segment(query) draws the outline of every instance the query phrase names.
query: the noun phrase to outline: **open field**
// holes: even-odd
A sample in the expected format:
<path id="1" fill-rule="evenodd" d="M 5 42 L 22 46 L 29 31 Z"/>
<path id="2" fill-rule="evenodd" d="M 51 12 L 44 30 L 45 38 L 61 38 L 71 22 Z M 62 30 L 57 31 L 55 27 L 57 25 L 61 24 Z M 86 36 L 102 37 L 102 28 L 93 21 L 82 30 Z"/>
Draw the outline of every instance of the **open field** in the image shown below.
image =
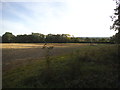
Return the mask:
<path id="1" fill-rule="evenodd" d="M 30 44 L 32 43 L 27 44 L 29 43 L 25 44 L 27 43 L 3 43 L 2 46 L 3 50 L 4 48 L 7 49 L 12 49 L 10 48 L 15 49 L 28 48 L 40 48 L 45 44 L 43 43 L 39 43 L 41 44 L 35 43 Z M 63 48 L 61 47 L 70 47 L 73 46 L 71 47 L 75 46 L 79 46 L 88 45 L 88 44 L 74 43 L 48 43 L 47 46 L 51 46 Z"/>
<path id="2" fill-rule="evenodd" d="M 44 44 L 27 44 L 23 43 L 21 44 L 12 43 L 8 44 L 2 44 L 2 55 L 3 67 L 6 66 L 4 67 L 9 66 L 14 66 L 10 64 L 16 63 L 14 64 L 18 63 L 19 64 L 26 60 L 28 60 L 25 62 L 28 62 L 32 60 L 38 60 L 45 57 L 45 50 L 42 49 L 42 48 Z M 71 52 L 73 50 L 78 48 L 79 47 L 84 46 L 89 44 L 80 44 L 76 43 L 78 44 L 71 43 L 67 44 L 69 43 L 64 44 L 66 43 L 61 44 L 57 43 L 51 44 L 53 43 L 51 43 L 47 44 L 48 48 L 50 46 L 54 46 L 54 48 L 51 53 L 51 56 L 53 56 L 65 54 Z"/>
<path id="3" fill-rule="evenodd" d="M 54 46 L 54 48 L 50 50 L 49 55 L 45 57 L 46 51 L 46 50 L 41 47 L 45 44 L 17 44 L 13 43 L 11 44 L 2 44 L 2 48 L 3 54 L 2 52 L 3 62 L 3 88 L 55 88 L 73 88 L 88 87 L 86 88 L 93 87 L 102 87 L 100 88 L 106 87 L 110 88 L 114 87 L 118 87 L 118 73 L 117 69 L 118 65 L 117 60 L 118 62 L 118 50 L 116 45 L 112 44 L 96 44 L 92 45 L 88 44 L 72 43 L 61 43 L 47 44 L 47 46 Z M 49 64 L 47 64 L 47 60 L 50 60 Z"/>

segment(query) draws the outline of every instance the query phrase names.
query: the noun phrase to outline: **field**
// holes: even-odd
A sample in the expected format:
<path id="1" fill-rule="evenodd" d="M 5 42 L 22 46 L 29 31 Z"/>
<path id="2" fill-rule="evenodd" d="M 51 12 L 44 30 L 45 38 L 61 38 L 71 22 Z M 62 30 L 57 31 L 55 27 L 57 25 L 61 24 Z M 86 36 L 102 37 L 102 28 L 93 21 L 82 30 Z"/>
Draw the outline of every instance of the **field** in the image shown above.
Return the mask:
<path id="1" fill-rule="evenodd" d="M 3 75 L 3 88 L 81 88 L 85 87 L 88 88 L 93 87 L 91 88 L 97 87 L 102 88 L 106 87 L 109 88 L 113 88 L 118 87 L 118 73 L 117 69 L 118 65 L 117 60 L 118 62 L 118 50 L 116 45 L 112 44 L 92 44 L 70 43 L 51 43 L 47 44 L 47 47 L 54 47 L 51 49 L 43 48 L 43 44 L 34 43 L 30 44 L 20 43 L 22 44 L 13 43 L 9 44 L 5 43 L 7 44 L 2 44 L 2 55 Z"/>
<path id="2" fill-rule="evenodd" d="M 42 48 L 44 44 L 17 44 L 14 43 L 10 44 L 3 44 L 2 47 L 3 65 L 3 67 L 5 66 L 5 67 L 8 66 L 6 67 L 10 66 L 14 66 L 11 64 L 16 63 L 14 64 L 18 63 L 19 64 L 24 62 L 22 61 L 30 62 L 28 61 L 34 60 L 38 60 L 45 57 L 45 50 L 42 49 Z M 47 44 L 48 48 L 50 46 L 54 46 L 54 48 L 51 53 L 51 56 L 55 56 L 65 54 L 72 51 L 73 50 L 78 48 L 79 47 L 87 45 L 88 44 L 73 44 L 75 43 L 66 44 L 62 43 L 64 44 L 59 44 L 55 43 L 57 44 Z M 4 69 L 5 69 L 5 68 L 2 68 Z"/>

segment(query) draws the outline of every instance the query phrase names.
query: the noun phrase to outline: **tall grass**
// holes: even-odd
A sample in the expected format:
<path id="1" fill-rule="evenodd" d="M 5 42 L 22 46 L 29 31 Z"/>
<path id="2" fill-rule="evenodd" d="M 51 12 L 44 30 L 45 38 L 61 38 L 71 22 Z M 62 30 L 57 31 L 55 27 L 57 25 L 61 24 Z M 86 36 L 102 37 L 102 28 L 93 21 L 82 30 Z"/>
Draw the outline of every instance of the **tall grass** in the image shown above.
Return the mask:
<path id="1" fill-rule="evenodd" d="M 26 66 L 17 68 L 13 70 L 9 71 L 3 75 L 3 88 L 9 87 L 10 88 L 14 87 L 15 88 L 28 88 L 26 87 L 33 88 L 92 88 L 90 87 L 95 88 L 97 87 L 100 88 L 108 87 L 106 88 L 114 88 L 118 87 L 118 83 L 117 78 L 118 80 L 117 65 L 117 59 L 118 61 L 117 54 L 117 50 L 116 46 L 112 45 L 98 45 L 94 46 L 87 46 L 80 48 L 77 49 L 79 50 L 74 50 L 71 52 L 61 56 L 50 56 L 50 51 L 52 51 L 52 49 L 46 49 L 46 56 L 45 60 L 39 61 L 34 62 Z"/>

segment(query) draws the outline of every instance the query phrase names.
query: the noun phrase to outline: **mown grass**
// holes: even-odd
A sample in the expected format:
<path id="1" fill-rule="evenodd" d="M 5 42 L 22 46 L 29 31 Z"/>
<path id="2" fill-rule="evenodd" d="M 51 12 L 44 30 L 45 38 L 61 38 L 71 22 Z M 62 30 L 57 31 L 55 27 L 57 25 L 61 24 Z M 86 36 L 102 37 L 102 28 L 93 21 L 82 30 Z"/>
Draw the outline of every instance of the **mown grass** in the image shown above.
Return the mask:
<path id="1" fill-rule="evenodd" d="M 58 56 L 51 56 L 50 59 L 51 60 L 49 68 L 49 70 L 46 66 L 46 60 L 42 59 L 44 60 L 35 61 L 30 63 L 25 66 L 18 67 L 7 72 L 3 73 L 3 88 L 92 88 L 105 88 L 103 87 L 110 88 L 114 88 L 118 87 L 118 80 L 117 63 L 118 57 L 117 59 L 118 51 L 116 45 L 97 45 L 93 46 L 85 46 L 81 48 L 78 47 L 78 50 L 73 50 L 72 54 L 71 52 L 64 55 Z"/>

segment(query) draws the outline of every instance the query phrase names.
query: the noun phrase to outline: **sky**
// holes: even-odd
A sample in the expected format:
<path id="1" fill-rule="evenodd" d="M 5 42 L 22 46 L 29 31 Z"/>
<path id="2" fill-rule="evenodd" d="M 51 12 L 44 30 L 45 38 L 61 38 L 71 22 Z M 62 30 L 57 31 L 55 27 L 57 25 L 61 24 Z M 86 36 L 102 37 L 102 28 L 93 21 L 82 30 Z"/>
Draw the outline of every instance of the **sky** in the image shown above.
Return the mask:
<path id="1" fill-rule="evenodd" d="M 31 34 L 32 32 L 36 33 L 49 34 L 68 34 L 73 35 L 76 37 L 109 37 L 115 34 L 116 33 L 114 30 L 110 30 L 110 24 L 111 26 L 113 22 L 111 20 L 110 16 L 113 15 L 115 7 L 115 2 L 112 0 L 1 0 L 0 5 L 0 35 L 2 35 L 6 32 L 11 32 L 15 35 L 22 34 Z"/>

